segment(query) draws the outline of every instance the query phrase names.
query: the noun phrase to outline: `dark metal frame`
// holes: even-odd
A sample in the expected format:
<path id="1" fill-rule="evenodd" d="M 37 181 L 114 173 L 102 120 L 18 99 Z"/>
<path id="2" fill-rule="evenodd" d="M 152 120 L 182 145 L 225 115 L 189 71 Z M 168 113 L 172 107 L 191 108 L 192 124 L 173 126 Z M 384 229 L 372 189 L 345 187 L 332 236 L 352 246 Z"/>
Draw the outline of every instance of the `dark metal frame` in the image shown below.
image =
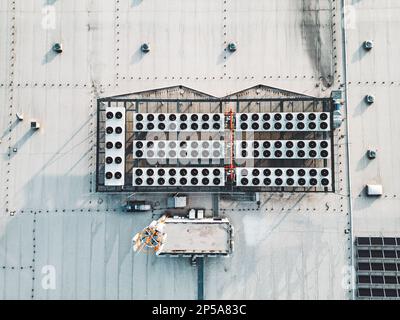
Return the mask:
<path id="1" fill-rule="evenodd" d="M 390 257 L 362 257 L 358 256 L 358 250 L 378 250 L 382 252 L 386 250 L 398 251 L 400 248 L 400 238 L 392 237 L 383 237 L 356 237 L 353 244 L 355 249 L 354 252 L 354 258 L 356 262 L 355 269 L 355 283 L 354 290 L 356 290 L 356 298 L 360 300 L 383 299 L 400 300 L 400 295 L 396 297 L 377 296 L 372 294 L 372 289 L 380 289 L 382 290 L 393 289 L 400 293 L 400 283 L 372 283 L 374 282 L 366 283 L 358 282 L 358 277 L 363 276 L 371 277 L 374 276 L 393 276 L 398 277 L 400 274 L 400 270 L 385 270 L 384 264 L 386 263 L 398 265 L 400 261 L 400 258 Z M 368 264 L 375 263 L 382 265 L 382 270 L 374 270 L 370 267 L 369 270 L 362 270 L 358 268 L 358 263 L 364 263 Z M 371 240 L 374 239 L 378 239 L 382 240 L 382 244 L 374 244 L 372 243 L 366 244 L 359 243 L 359 239 L 363 239 L 362 238 Z M 370 290 L 371 296 L 366 296 L 360 295 L 360 290 L 364 290 L 362 289 Z M 394 239 L 395 244 L 386 244 L 384 240 L 389 238 Z"/>
<path id="2" fill-rule="evenodd" d="M 97 132 L 96 155 L 96 192 L 132 192 L 155 193 L 186 192 L 230 193 L 241 192 L 275 192 L 306 193 L 310 192 L 317 193 L 335 192 L 334 140 L 333 129 L 333 100 L 329 98 L 298 97 L 274 98 L 212 98 L 186 99 L 156 99 L 138 98 L 132 99 L 112 97 L 102 98 L 97 100 Z M 331 121 L 331 131 L 323 133 L 325 139 L 330 138 L 331 144 L 331 178 L 332 182 L 330 188 L 324 187 L 268 187 L 264 186 L 256 187 L 247 187 L 237 186 L 229 183 L 222 187 L 204 187 L 204 190 L 199 190 L 199 187 L 193 187 L 187 186 L 181 187 L 177 186 L 169 187 L 135 187 L 127 183 L 129 180 L 125 173 L 125 185 L 122 187 L 115 187 L 105 186 L 102 182 L 101 171 L 104 165 L 100 160 L 104 152 L 104 121 L 105 105 L 110 106 L 112 102 L 124 104 L 127 109 L 127 103 L 135 103 L 135 109 L 130 109 L 126 112 L 137 112 L 137 106 L 139 102 L 146 102 L 155 103 L 159 102 L 168 103 L 175 103 L 179 111 L 179 103 L 185 102 L 198 103 L 219 103 L 221 113 L 223 109 L 223 103 L 236 103 L 236 108 L 239 112 L 241 102 L 281 102 L 282 108 L 284 102 L 307 102 L 322 103 L 322 110 L 317 112 L 329 112 Z M 130 133 L 126 130 L 126 142 Z M 325 167 L 328 165 L 328 160 L 324 160 Z M 126 116 L 126 122 L 129 116 Z M 125 148 L 129 148 L 126 144 Z"/>

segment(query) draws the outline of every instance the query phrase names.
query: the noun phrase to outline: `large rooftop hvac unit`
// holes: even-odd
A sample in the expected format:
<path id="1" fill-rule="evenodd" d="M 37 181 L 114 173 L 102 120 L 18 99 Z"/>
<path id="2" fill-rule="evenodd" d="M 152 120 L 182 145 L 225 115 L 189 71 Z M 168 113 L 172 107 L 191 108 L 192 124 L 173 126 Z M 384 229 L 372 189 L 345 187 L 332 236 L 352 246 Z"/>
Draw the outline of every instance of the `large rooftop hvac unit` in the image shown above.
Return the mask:
<path id="1" fill-rule="evenodd" d="M 328 112 L 312 112 L 302 113 L 299 112 L 295 113 L 236 113 L 236 131 L 306 131 L 330 131 L 330 118 Z"/>
<path id="2" fill-rule="evenodd" d="M 106 129 L 105 136 L 105 186 L 123 186 L 125 181 L 125 133 L 125 107 L 108 107 L 106 110 L 106 118 L 105 125 Z"/>
<path id="3" fill-rule="evenodd" d="M 133 185 L 136 186 L 172 187 L 183 186 L 223 186 L 225 183 L 224 168 L 202 167 L 190 168 L 135 168 L 133 175 Z"/>
<path id="4" fill-rule="evenodd" d="M 235 143 L 235 157 L 241 159 L 252 159 L 254 158 L 259 159 L 327 159 L 330 155 L 330 144 L 328 140 L 252 140 L 254 141 L 237 140 Z"/>
<path id="5" fill-rule="evenodd" d="M 224 141 L 209 141 L 205 140 L 201 141 L 169 140 L 156 140 L 154 141 L 135 141 L 133 144 L 133 157 L 137 159 L 219 159 L 224 158 Z"/>
<path id="6" fill-rule="evenodd" d="M 262 192 L 273 190 L 296 192 L 330 192 L 335 190 L 334 176 L 333 137 L 332 114 L 333 100 L 329 98 L 320 99 L 307 97 L 262 99 L 190 99 L 181 97 L 174 99 L 135 98 L 128 95 L 125 100 L 120 97 L 100 99 L 99 110 L 99 133 L 97 175 L 97 189 L 101 191 L 148 192 Z M 103 151 L 105 155 L 104 173 L 102 169 Z M 210 110 L 219 110 L 215 114 Z"/>
<path id="7" fill-rule="evenodd" d="M 292 187 L 296 186 L 303 187 L 327 187 L 331 182 L 331 174 L 329 169 L 325 168 L 250 168 L 240 168 L 236 169 L 237 181 L 237 186 L 247 186 L 251 187 L 255 186 Z"/>
<path id="8" fill-rule="evenodd" d="M 180 131 L 189 132 L 204 131 L 219 132 L 224 131 L 224 115 L 221 113 L 136 113 L 134 119 L 134 127 L 136 131 L 163 131 L 161 132 Z"/>

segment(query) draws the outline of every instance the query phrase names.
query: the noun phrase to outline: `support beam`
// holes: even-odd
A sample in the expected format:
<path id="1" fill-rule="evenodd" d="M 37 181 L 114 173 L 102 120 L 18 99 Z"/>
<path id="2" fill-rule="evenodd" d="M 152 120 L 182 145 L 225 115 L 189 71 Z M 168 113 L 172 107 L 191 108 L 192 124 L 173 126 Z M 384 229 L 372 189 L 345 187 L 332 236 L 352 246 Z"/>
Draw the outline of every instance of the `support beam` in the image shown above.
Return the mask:
<path id="1" fill-rule="evenodd" d="M 213 194 L 212 199 L 213 214 L 213 218 L 215 218 L 219 217 L 219 203 L 220 195 L 218 194 Z"/>
<path id="2" fill-rule="evenodd" d="M 200 300 L 204 300 L 204 257 L 197 257 L 196 260 L 198 279 L 198 290 L 197 295 L 198 295 L 197 299 Z"/>

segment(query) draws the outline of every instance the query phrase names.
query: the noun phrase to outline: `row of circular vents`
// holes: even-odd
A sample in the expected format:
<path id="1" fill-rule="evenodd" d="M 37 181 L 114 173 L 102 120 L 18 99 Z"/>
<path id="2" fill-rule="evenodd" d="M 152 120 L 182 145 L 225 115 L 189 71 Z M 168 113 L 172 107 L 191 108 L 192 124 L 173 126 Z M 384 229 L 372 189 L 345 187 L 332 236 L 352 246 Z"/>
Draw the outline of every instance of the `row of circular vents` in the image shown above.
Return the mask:
<path id="1" fill-rule="evenodd" d="M 236 158 L 247 158 L 284 159 L 301 159 L 324 158 L 329 158 L 329 150 L 330 144 L 328 140 L 266 140 L 244 141 L 238 140 L 240 141 L 236 141 L 236 147 L 235 152 Z"/>
<path id="2" fill-rule="evenodd" d="M 133 179 L 133 185 L 136 186 L 223 186 L 225 182 L 224 170 L 220 168 L 149 168 L 143 169 L 139 168 L 134 170 Z"/>
<path id="3" fill-rule="evenodd" d="M 237 171 L 237 185 L 240 186 L 295 186 L 317 186 L 328 187 L 331 183 L 330 170 L 326 168 L 249 168 L 239 168 Z"/>
<path id="4" fill-rule="evenodd" d="M 276 112 L 274 113 L 240 113 L 236 114 L 236 130 L 241 131 L 328 131 L 330 127 L 330 118 L 328 112 L 313 112 L 281 113 Z M 223 131 L 225 116 L 221 113 L 139 113 L 135 115 L 135 129 L 138 131 L 186 131 Z"/>
<path id="5" fill-rule="evenodd" d="M 292 187 L 315 187 L 319 186 L 328 187 L 331 181 L 327 178 L 318 179 L 316 178 L 270 178 L 241 178 L 239 186 L 263 186 Z"/>
<path id="6" fill-rule="evenodd" d="M 328 131 L 330 127 L 330 120 L 329 113 L 325 112 L 309 112 L 307 113 L 251 113 L 253 114 L 245 113 L 240 113 L 236 114 L 236 130 L 241 131 Z"/>
<path id="7" fill-rule="evenodd" d="M 123 119 L 123 112 L 119 111 L 113 112 L 115 111 L 108 110 L 110 111 L 106 111 L 106 116 L 107 120 L 111 120 L 115 118 L 115 119 L 119 120 Z"/>
<path id="8" fill-rule="evenodd" d="M 134 146 L 138 149 L 145 147 L 149 149 L 154 148 L 162 149 L 167 148 L 174 149 L 178 147 L 184 149 L 188 147 L 195 149 L 198 148 L 208 149 L 211 148 L 215 149 L 219 149 L 224 146 L 224 141 L 190 141 L 168 140 L 156 140 L 154 141 L 136 141 Z"/>
<path id="9" fill-rule="evenodd" d="M 283 187 L 287 186 L 314 187 L 328 187 L 331 183 L 330 170 L 326 168 L 320 168 L 316 169 L 312 168 L 236 168 L 237 175 L 236 182 L 236 186 L 278 186 Z M 223 186 L 225 177 L 222 168 L 138 168 L 134 170 L 133 181 L 133 186 Z"/>
<path id="10" fill-rule="evenodd" d="M 264 158 L 269 159 L 286 158 L 299 159 L 328 158 L 330 144 L 328 140 L 266 140 L 244 141 L 238 140 L 236 144 L 235 152 L 236 158 Z M 220 141 L 179 141 L 175 140 L 171 141 L 160 140 L 158 141 L 135 141 L 133 149 L 134 157 L 141 158 L 224 158 L 224 142 Z"/>
<path id="11" fill-rule="evenodd" d="M 106 179 L 108 180 L 113 179 L 113 178 L 118 180 L 122 179 L 122 173 L 119 171 L 114 172 L 108 171 L 107 171 L 105 175 Z"/>
<path id="12" fill-rule="evenodd" d="M 224 158 L 224 147 L 225 145 L 223 141 L 181 141 L 173 140 L 171 141 L 161 140 L 155 141 L 136 141 L 133 145 L 133 153 L 135 158 L 198 158 Z"/>
<path id="13" fill-rule="evenodd" d="M 135 129 L 138 131 L 200 131 L 224 131 L 224 115 L 220 113 L 143 113 L 139 113 L 135 115 Z"/>

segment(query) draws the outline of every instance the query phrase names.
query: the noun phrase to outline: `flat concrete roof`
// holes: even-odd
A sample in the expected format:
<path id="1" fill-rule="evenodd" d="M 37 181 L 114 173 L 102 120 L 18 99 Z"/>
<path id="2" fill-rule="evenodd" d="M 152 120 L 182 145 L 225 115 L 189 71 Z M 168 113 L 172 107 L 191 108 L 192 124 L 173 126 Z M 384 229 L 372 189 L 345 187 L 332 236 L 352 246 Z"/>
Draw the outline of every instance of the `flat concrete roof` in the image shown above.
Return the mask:
<path id="1" fill-rule="evenodd" d="M 134 254 L 131 245 L 132 236 L 166 211 L 166 195 L 134 195 L 158 204 L 153 213 L 127 214 L 120 208 L 132 194 L 101 194 L 95 192 L 96 124 L 96 102 L 98 98 L 177 85 L 182 85 L 220 97 L 261 84 L 318 97 L 329 97 L 331 91 L 344 87 L 341 28 L 343 8 L 338 0 L 250 0 L 189 0 L 185 1 L 135 0 L 80 0 L 58 1 L 11 0 L 0 2 L 0 178 L 0 299 L 196 299 L 196 271 L 187 259 L 160 258 L 154 255 Z M 341 128 L 335 131 L 334 139 L 336 192 L 328 194 L 297 194 L 273 192 L 261 194 L 259 204 L 220 200 L 220 213 L 227 216 L 235 229 L 235 252 L 228 258 L 205 259 L 205 299 L 347 299 L 352 295 L 344 279 L 351 261 L 352 236 L 347 232 L 353 217 L 352 229 L 355 236 L 400 236 L 400 176 L 399 120 L 400 57 L 400 9 L 398 0 L 347 1 L 347 56 L 348 112 Z M 212 216 L 212 197 L 208 194 L 189 194 L 188 206 L 204 208 Z M 50 265 L 56 269 L 56 289 L 47 291 L 42 285 L 43 270 Z M 43 8 L 51 2 L 56 13 L 55 28 L 42 28 Z M 365 184 L 383 184 L 384 195 L 379 198 L 367 198 L 364 192 Z M 55 56 L 49 51 L 55 42 L 63 42 L 64 52 Z M 42 129 L 32 134 L 29 127 L 29 119 L 39 120 Z M 368 39 L 374 40 L 374 48 L 368 52 L 362 50 L 362 42 Z M 371 161 L 365 156 L 368 148 L 377 149 L 377 158 Z M 237 51 L 232 54 L 224 50 L 230 41 L 237 43 Z M 375 103 L 369 106 L 364 103 L 365 94 L 375 94 Z M 150 52 L 142 56 L 139 46 L 145 42 L 150 43 Z M 347 181 L 347 162 L 349 158 L 352 177 L 349 188 Z M 24 113 L 25 121 L 16 122 L 16 112 Z M 348 154 L 346 150 L 346 137 L 350 137 Z M 352 218 L 349 206 L 349 198 L 353 204 Z M 256 107 L 249 102 L 249 110 Z"/>

